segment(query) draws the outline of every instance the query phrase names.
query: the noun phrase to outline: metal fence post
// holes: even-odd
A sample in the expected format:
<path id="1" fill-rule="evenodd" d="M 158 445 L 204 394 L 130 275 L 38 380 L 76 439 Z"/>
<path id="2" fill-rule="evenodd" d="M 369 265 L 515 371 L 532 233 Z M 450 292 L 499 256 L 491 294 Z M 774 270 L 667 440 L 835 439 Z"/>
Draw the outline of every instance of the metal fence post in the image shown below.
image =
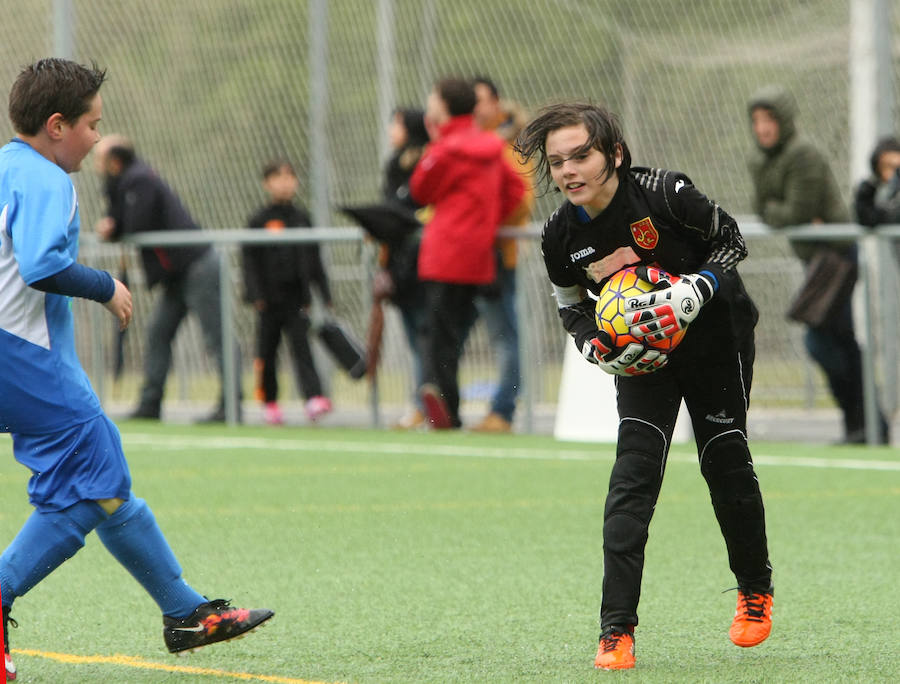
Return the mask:
<path id="1" fill-rule="evenodd" d="M 231 265 L 227 249 L 219 250 L 220 309 L 223 363 L 222 379 L 226 421 L 228 425 L 235 425 L 239 423 L 238 416 L 238 404 L 239 400 L 238 383 L 239 372 L 236 361 L 236 343 L 233 330 L 232 294 L 231 283 Z"/>
<path id="2" fill-rule="evenodd" d="M 863 314 L 863 325 L 864 343 L 862 351 L 863 375 L 863 398 L 866 442 L 871 445 L 877 444 L 879 440 L 879 423 L 880 413 L 875 376 L 876 337 L 874 327 L 874 321 L 878 308 L 873 300 L 876 295 L 873 280 L 876 265 L 872 256 L 877 253 L 877 240 L 875 236 L 865 235 L 858 242 L 859 261 L 864 301 Z"/>
<path id="3" fill-rule="evenodd" d="M 524 410 L 524 432 L 534 434 L 534 394 L 538 383 L 536 375 L 539 371 L 535 364 L 526 362 L 520 364 L 520 381 L 522 385 L 518 396 L 519 402 Z M 531 345 L 532 335 L 531 327 L 532 323 L 527 316 L 521 315 L 527 310 L 525 304 L 523 286 L 521 282 L 521 269 L 517 267 L 514 271 L 514 277 L 516 281 L 515 302 L 516 319 L 519 327 L 518 341 L 520 361 L 534 358 Z M 517 244 L 517 249 L 521 248 Z"/>

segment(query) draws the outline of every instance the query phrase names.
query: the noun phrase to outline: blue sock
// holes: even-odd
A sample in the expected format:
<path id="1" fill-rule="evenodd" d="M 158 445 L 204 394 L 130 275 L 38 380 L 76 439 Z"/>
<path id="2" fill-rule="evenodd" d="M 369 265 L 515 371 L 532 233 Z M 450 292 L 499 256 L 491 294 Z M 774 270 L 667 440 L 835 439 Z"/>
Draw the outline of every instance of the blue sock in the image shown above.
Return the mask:
<path id="1" fill-rule="evenodd" d="M 179 618 L 188 616 L 207 599 L 190 587 L 181 576 L 182 570 L 146 502 L 139 498 L 133 497 L 126 501 L 105 521 L 97 526 L 97 534 L 106 548 L 137 580 L 158 604 L 164 615 Z"/>
<path id="2" fill-rule="evenodd" d="M 3 606 L 11 606 L 15 598 L 25 594 L 66 560 L 74 555 L 84 544 L 85 536 L 107 517 L 96 501 L 82 501 L 61 511 L 43 512 L 35 510 L 0 557 L 0 584 Z"/>

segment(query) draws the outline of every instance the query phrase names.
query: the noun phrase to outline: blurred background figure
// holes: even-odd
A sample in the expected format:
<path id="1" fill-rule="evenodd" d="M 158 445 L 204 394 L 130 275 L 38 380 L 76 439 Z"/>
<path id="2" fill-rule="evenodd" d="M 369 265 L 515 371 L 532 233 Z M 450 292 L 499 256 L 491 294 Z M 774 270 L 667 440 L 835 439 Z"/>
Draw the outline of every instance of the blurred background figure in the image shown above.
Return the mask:
<path id="1" fill-rule="evenodd" d="M 305 413 L 313 423 L 332 410 L 332 401 L 324 394 L 308 338 L 311 326 L 309 311 L 312 301 L 311 288 L 315 287 L 325 307 L 332 308 L 331 294 L 318 243 L 295 243 L 270 245 L 245 245 L 242 249 L 246 301 L 255 307 L 257 314 L 255 374 L 257 380 L 255 397 L 264 403 L 264 422 L 274 425 L 283 423 L 283 414 L 278 402 L 277 355 L 282 333 L 286 334 L 299 389 L 305 400 Z M 263 167 L 262 184 L 269 201 L 249 218 L 247 224 L 249 228 L 278 232 L 287 229 L 308 228 L 311 224 L 307 211 L 295 203 L 299 182 L 294 168 L 287 160 L 277 159 L 269 162 Z"/>
<path id="2" fill-rule="evenodd" d="M 139 250 L 148 288 L 159 290 L 147 329 L 144 362 L 144 377 L 138 405 L 129 417 L 156 420 L 160 418 L 166 379 L 171 365 L 172 347 L 178 328 L 189 311 L 199 319 L 208 352 L 215 358 L 222 388 L 217 407 L 199 422 L 221 422 L 225 421 L 223 349 L 221 322 L 219 253 L 209 245 L 190 245 L 182 247 L 146 247 Z M 101 240 L 117 241 L 128 235 L 151 231 L 201 230 L 178 196 L 155 170 L 137 156 L 132 142 L 123 135 L 111 134 L 101 139 L 94 151 L 94 169 L 103 178 L 108 214 L 97 222 L 96 233 Z"/>
<path id="3" fill-rule="evenodd" d="M 472 430 L 484 432 L 511 432 L 517 398 L 521 389 L 518 316 L 516 309 L 516 274 L 518 239 L 500 237 L 496 242 L 497 275 L 494 283 L 482 289 L 476 299 L 476 306 L 486 325 L 493 350 L 497 357 L 498 381 L 491 397 L 489 412 Z M 482 130 L 494 132 L 505 141 L 505 158 L 524 182 L 524 194 L 519 204 L 504 221 L 504 226 L 525 228 L 529 223 L 534 203 L 534 193 L 530 179 L 531 162 L 525 162 L 514 152 L 513 143 L 528 119 L 526 113 L 514 102 L 500 99 L 498 88 L 492 80 L 480 75 L 473 82 L 476 98 L 474 113 L 475 122 Z"/>
<path id="4" fill-rule="evenodd" d="M 857 221 L 862 225 L 873 227 L 883 224 L 893 224 L 900 223 L 900 141 L 892 135 L 879 140 L 873 150 L 870 160 L 871 176 L 860 183 L 856 189 L 854 207 Z"/>
<path id="5" fill-rule="evenodd" d="M 422 321 L 424 301 L 423 291 L 418 282 L 417 263 L 421 229 L 401 230 L 390 236 L 384 236 L 379 253 L 379 268 L 373 282 L 373 296 L 380 301 L 388 301 L 397 307 L 400 313 L 413 365 L 411 397 L 410 408 L 393 427 L 400 429 L 408 429 L 420 426 L 425 420 L 424 411 L 417 391 L 423 382 L 421 355 L 419 349 L 419 329 Z M 412 198 L 409 191 L 409 179 L 428 141 L 423 110 L 414 108 L 398 108 L 392 115 L 388 132 L 392 154 L 385 167 L 382 194 L 384 202 L 404 213 L 415 213 L 420 207 Z"/>
<path id="6" fill-rule="evenodd" d="M 425 123 L 431 141 L 413 172 L 409 186 L 413 199 L 421 204 L 433 205 L 434 210 L 424 229 L 418 257 L 418 277 L 423 283 L 425 302 L 425 320 L 421 327 L 424 384 L 420 391 L 431 428 L 460 428 L 458 368 L 466 333 L 475 317 L 475 299 L 480 288 L 495 282 L 497 267 L 495 249 L 497 231 L 520 204 L 526 184 L 505 159 L 505 143 L 494 134 L 479 129 L 474 123 L 475 93 L 472 82 L 459 78 L 443 78 L 436 83 L 427 100 Z"/>
<path id="7" fill-rule="evenodd" d="M 850 219 L 849 212 L 842 198 L 837 182 L 825 156 L 815 145 L 798 134 L 795 123 L 797 108 L 793 95 L 779 86 L 768 86 L 754 93 L 748 104 L 750 124 L 757 148 L 749 159 L 749 167 L 755 190 L 754 209 L 764 222 L 774 228 L 813 223 L 847 223 Z M 807 326 L 804 342 L 808 353 L 824 372 L 833 397 L 843 412 L 844 443 L 865 443 L 865 429 L 861 352 L 853 327 L 852 298 L 848 295 L 837 311 L 821 324 Z M 793 241 L 791 247 L 808 268 L 817 251 L 829 248 L 836 250 L 846 259 L 857 263 L 856 243 Z M 886 421 L 880 416 L 881 440 L 886 443 L 889 439 Z"/>

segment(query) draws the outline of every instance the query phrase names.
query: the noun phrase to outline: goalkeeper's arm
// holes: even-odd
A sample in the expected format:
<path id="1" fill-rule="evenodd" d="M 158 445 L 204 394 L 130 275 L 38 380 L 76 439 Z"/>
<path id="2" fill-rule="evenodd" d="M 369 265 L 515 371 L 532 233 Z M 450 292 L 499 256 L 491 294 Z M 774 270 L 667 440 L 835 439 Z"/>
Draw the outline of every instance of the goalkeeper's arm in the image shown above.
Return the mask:
<path id="1" fill-rule="evenodd" d="M 597 336 L 598 331 L 595 316 L 595 301 L 585 294 L 585 290 L 579 286 L 563 287 L 553 284 L 554 294 L 557 300 L 558 312 L 564 328 L 573 338 L 578 349 L 589 360 L 593 359 L 585 351 L 585 346 L 592 339 Z"/>

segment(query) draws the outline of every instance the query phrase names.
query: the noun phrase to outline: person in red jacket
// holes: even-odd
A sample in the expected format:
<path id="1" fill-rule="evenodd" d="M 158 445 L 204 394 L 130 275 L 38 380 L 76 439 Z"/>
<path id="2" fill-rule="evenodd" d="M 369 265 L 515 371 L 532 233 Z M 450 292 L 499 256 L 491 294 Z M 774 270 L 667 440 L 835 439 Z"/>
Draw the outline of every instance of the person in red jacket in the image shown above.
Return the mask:
<path id="1" fill-rule="evenodd" d="M 479 288 L 493 284 L 497 274 L 494 247 L 497 230 L 518 205 L 525 191 L 525 184 L 504 157 L 504 141 L 496 135 L 477 128 L 473 118 L 476 96 L 471 81 L 457 78 L 444 78 L 436 83 L 427 100 L 425 120 L 431 142 L 410 178 L 410 193 L 419 205 L 431 205 L 433 213 L 423 232 L 418 261 L 418 276 L 423 285 L 425 297 L 425 320 L 420 333 L 424 383 L 421 389 L 422 399 L 432 428 L 460 428 L 457 372 L 465 334 L 476 315 L 474 300 Z"/>

